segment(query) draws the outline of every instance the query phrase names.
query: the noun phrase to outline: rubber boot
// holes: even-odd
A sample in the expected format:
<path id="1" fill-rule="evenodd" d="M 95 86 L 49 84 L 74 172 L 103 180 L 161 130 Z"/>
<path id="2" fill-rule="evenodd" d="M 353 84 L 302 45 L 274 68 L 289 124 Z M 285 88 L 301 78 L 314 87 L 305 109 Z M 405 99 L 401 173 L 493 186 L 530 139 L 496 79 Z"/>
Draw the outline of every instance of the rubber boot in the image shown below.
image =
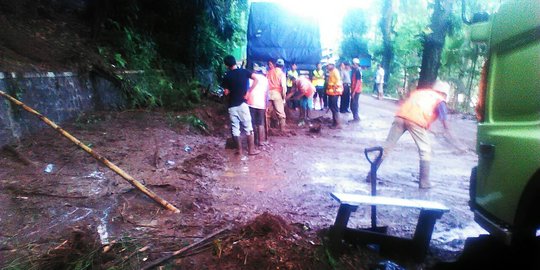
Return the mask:
<path id="1" fill-rule="evenodd" d="M 340 119 L 339 112 L 335 112 L 337 113 L 332 113 L 333 119 L 333 124 L 332 128 L 335 129 L 341 129 L 342 127 L 340 121 Z"/>
<path id="2" fill-rule="evenodd" d="M 334 113 L 336 114 L 336 124 L 335 128 L 337 129 L 341 129 L 342 128 L 341 123 L 341 121 L 340 116 L 338 112 Z"/>
<path id="3" fill-rule="evenodd" d="M 257 132 L 258 138 L 258 144 L 256 145 L 261 146 L 266 145 L 267 143 L 265 139 L 265 131 L 264 126 L 256 126 L 256 129 L 259 131 Z"/>
<path id="4" fill-rule="evenodd" d="M 259 134 L 259 130 L 257 126 L 253 125 L 251 126 L 253 126 L 253 130 L 252 132 L 254 136 L 254 139 L 255 145 L 259 146 L 260 144 L 259 138 L 260 138 Z"/>
<path id="5" fill-rule="evenodd" d="M 247 136 L 248 140 L 248 154 L 251 155 L 256 155 L 260 153 L 260 151 L 255 148 L 254 138 L 254 134 L 253 133 Z"/>
<path id="6" fill-rule="evenodd" d="M 334 128 L 337 124 L 336 118 L 336 114 L 332 112 L 332 126 L 330 127 Z"/>
<path id="7" fill-rule="evenodd" d="M 233 136 L 233 139 L 236 145 L 237 150 L 236 154 L 238 155 L 242 155 L 243 154 L 242 151 L 242 145 L 241 143 L 240 136 Z"/>
<path id="8" fill-rule="evenodd" d="M 283 119 L 279 119 L 279 125 L 280 131 L 286 131 L 286 120 L 285 118 Z"/>
<path id="9" fill-rule="evenodd" d="M 419 188 L 422 189 L 428 189 L 432 187 L 432 185 L 430 182 L 429 178 L 430 166 L 430 162 L 428 161 L 420 161 L 419 183 Z"/>

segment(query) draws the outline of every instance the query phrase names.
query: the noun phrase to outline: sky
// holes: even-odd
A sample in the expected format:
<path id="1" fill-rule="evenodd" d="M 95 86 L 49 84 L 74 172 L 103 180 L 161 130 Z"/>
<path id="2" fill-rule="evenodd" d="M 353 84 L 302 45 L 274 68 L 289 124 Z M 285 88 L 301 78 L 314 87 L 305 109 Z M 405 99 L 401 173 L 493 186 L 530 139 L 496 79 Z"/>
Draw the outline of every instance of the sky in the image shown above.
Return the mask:
<path id="1" fill-rule="evenodd" d="M 375 0 L 253 0 L 249 2 L 272 2 L 281 4 L 292 11 L 298 13 L 299 15 L 316 17 L 319 21 L 321 29 L 321 43 L 323 48 L 329 48 L 336 49 L 341 39 L 341 24 L 346 11 L 353 8 L 368 9 L 375 3 Z"/>

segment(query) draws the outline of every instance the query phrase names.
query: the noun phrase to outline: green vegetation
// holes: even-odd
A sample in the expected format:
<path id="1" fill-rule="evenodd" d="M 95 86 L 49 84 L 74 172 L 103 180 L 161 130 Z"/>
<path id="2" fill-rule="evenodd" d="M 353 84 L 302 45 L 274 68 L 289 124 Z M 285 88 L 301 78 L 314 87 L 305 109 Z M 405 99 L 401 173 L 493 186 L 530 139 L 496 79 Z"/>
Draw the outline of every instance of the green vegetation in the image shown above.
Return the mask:
<path id="1" fill-rule="evenodd" d="M 370 89 L 373 84 L 375 64 L 389 62 L 385 68 L 387 76 L 385 90 L 386 94 L 396 97 L 405 97 L 409 91 L 416 88 L 421 75 L 423 57 L 427 57 L 424 69 L 432 69 L 428 72 L 424 71 L 424 76 L 430 76 L 423 81 L 430 81 L 434 73 L 440 79 L 448 81 L 453 85 L 454 93 L 449 99 L 449 105 L 455 110 L 467 113 L 472 113 L 473 109 L 471 102 L 475 100 L 480 71 L 488 49 L 484 46 L 471 43 L 467 33 L 468 29 L 462 21 L 461 16 L 462 7 L 460 3 L 444 0 L 405 0 L 394 2 L 385 0 L 377 3 L 369 10 L 363 13 L 358 11 L 355 16 L 347 15 L 343 21 L 344 38 L 341 44 L 340 57 L 350 59 L 352 55 L 358 55 L 354 46 L 364 46 L 368 40 L 369 51 L 373 56 L 373 63 L 372 68 L 364 71 L 364 89 Z M 466 10 L 469 17 L 474 13 L 484 11 L 491 13 L 498 7 L 499 1 L 489 0 L 468 0 L 466 4 Z M 368 39 L 365 34 L 368 30 L 363 26 L 368 20 L 367 14 L 380 14 L 380 20 L 377 25 L 370 26 L 376 34 L 374 39 Z M 353 41 L 352 35 L 345 29 L 359 29 Z M 432 16 L 437 8 L 443 7 L 437 12 L 445 11 L 434 17 Z M 425 49 L 433 50 L 426 55 Z"/>
<path id="2" fill-rule="evenodd" d="M 364 11 L 360 9 L 355 9 L 348 11 L 343 20 L 343 40 L 340 45 L 340 59 L 350 61 L 354 58 L 367 54 L 368 52 L 367 42 L 365 41 L 364 37 L 367 31 L 366 15 Z"/>
<path id="3" fill-rule="evenodd" d="M 165 1 L 155 2 L 130 0 L 119 3 L 96 3 L 103 14 L 99 19 L 100 29 L 115 32 L 117 37 L 113 44 L 106 44 L 98 48 L 99 52 L 112 68 L 122 83 L 126 95 L 134 108 L 148 108 L 163 107 L 174 110 L 183 110 L 191 108 L 200 102 L 202 93 L 206 91 L 213 92 L 217 87 L 218 78 L 223 72 L 222 58 L 245 43 L 247 0 L 232 0 L 220 1 L 216 0 L 196 1 Z M 125 73 L 125 69 L 136 73 Z"/>
<path id="4" fill-rule="evenodd" d="M 208 125 L 202 120 L 196 116 L 192 114 L 186 115 L 175 115 L 172 113 L 168 113 L 167 116 L 167 122 L 170 127 L 177 126 L 175 125 L 180 124 L 187 125 L 197 130 L 201 131 L 205 133 L 208 133 L 209 129 Z"/>

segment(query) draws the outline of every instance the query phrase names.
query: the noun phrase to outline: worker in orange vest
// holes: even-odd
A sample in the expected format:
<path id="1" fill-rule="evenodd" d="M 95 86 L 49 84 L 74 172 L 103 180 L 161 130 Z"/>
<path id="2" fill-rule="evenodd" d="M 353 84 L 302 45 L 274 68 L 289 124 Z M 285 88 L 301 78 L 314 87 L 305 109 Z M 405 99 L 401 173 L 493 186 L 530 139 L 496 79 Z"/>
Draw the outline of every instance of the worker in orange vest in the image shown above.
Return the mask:
<path id="1" fill-rule="evenodd" d="M 332 127 L 338 129 L 342 128 L 341 127 L 340 117 L 339 114 L 338 101 L 343 92 L 343 86 L 341 78 L 339 71 L 335 67 L 335 60 L 329 60 L 327 67 L 329 74 L 326 89 L 326 94 L 328 97 L 329 107 L 332 113 L 333 123 Z"/>
<path id="2" fill-rule="evenodd" d="M 432 185 L 429 179 L 431 152 L 431 144 L 428 135 L 428 130 L 431 124 L 438 118 L 442 123 L 445 131 L 445 136 L 451 144 L 461 151 L 465 151 L 455 141 L 449 129 L 447 121 L 447 110 L 446 101 L 450 88 L 449 84 L 439 80 L 434 83 L 433 88 L 423 89 L 418 89 L 412 92 L 409 98 L 405 100 L 396 114 L 394 121 L 386 139 L 384 146 L 384 152 L 381 161 L 389 154 L 399 139 L 405 131 L 409 131 L 417 146 L 420 158 L 419 175 L 419 189 L 430 189 Z M 367 181 L 371 180 L 368 173 Z"/>
<path id="3" fill-rule="evenodd" d="M 267 108 L 271 109 L 266 116 L 267 123 L 272 118 L 272 114 L 276 114 L 279 121 L 279 127 L 281 131 L 284 131 L 286 126 L 286 116 L 284 108 L 285 98 L 287 89 L 286 84 L 286 76 L 283 70 L 284 63 L 284 59 L 276 59 L 275 64 L 273 60 L 269 60 L 269 70 L 267 74 L 269 93 L 269 98 L 271 105 Z"/>

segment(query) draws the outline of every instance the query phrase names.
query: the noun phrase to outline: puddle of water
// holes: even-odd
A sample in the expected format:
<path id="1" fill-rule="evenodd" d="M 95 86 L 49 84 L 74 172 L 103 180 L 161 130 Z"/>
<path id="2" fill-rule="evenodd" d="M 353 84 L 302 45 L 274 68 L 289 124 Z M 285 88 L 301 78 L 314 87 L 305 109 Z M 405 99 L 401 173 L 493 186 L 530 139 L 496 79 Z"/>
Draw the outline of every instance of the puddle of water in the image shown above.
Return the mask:
<path id="1" fill-rule="evenodd" d="M 102 244 L 105 245 L 109 244 L 109 236 L 107 228 L 108 223 L 107 218 L 112 208 L 112 206 L 110 206 L 103 211 L 103 215 L 100 219 L 100 223 L 97 227 L 97 230 Z M 116 205 L 116 203 L 113 204 Z"/>
<path id="2" fill-rule="evenodd" d="M 55 227 L 59 225 L 64 225 L 73 223 L 81 220 L 85 218 L 95 211 L 89 208 L 84 208 L 74 207 L 74 209 L 55 218 L 49 221 L 49 225 L 44 229 L 39 229 L 27 234 L 27 237 L 43 231 L 48 231 Z M 56 211 L 53 209 L 50 211 L 54 214 Z M 36 225 L 37 228 L 42 226 Z"/>
<path id="3" fill-rule="evenodd" d="M 104 173 L 99 171 L 93 171 L 93 172 L 86 176 L 84 177 L 87 178 L 92 178 L 100 180 L 105 180 Z"/>
<path id="4" fill-rule="evenodd" d="M 433 232 L 432 239 L 441 243 L 445 246 L 445 250 L 446 249 L 454 251 L 459 251 L 463 249 L 464 243 L 467 238 L 472 237 L 477 237 L 482 234 L 486 234 L 489 233 L 475 223 L 470 223 L 463 228 L 455 228 L 450 230 L 439 232 Z M 457 246 L 455 243 L 457 239 L 459 243 Z"/>

